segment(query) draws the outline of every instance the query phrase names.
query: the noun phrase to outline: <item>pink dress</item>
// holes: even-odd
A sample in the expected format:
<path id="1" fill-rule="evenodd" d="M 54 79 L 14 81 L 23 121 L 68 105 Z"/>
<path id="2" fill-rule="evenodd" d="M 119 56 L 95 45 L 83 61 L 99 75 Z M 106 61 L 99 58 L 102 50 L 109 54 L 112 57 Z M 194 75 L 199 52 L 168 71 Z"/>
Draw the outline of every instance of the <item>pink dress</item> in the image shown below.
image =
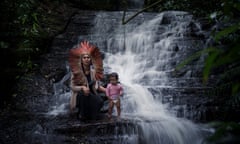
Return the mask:
<path id="1" fill-rule="evenodd" d="M 118 100 L 121 94 L 122 96 L 123 93 L 123 88 L 121 84 L 114 85 L 110 83 L 107 85 L 106 92 L 106 96 L 110 97 L 112 100 Z"/>

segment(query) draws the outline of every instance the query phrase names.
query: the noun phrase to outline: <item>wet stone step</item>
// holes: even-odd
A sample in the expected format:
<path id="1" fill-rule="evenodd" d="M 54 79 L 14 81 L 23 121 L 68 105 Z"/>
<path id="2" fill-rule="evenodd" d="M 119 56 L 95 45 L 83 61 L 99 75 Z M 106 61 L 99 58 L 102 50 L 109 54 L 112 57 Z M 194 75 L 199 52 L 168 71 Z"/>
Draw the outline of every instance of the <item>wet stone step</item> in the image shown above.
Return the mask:
<path id="1" fill-rule="evenodd" d="M 66 138 L 64 141 L 64 143 L 77 144 L 114 144 L 123 143 L 127 143 L 126 140 L 129 141 L 131 141 L 131 139 L 138 139 L 138 137 L 133 135 L 129 136 L 121 135 L 112 135 L 110 136 L 93 137 L 86 137 L 79 139 L 79 138 L 74 136 L 72 137 Z M 130 142 L 128 143 L 130 144 Z"/>
<path id="2" fill-rule="evenodd" d="M 202 84 L 201 79 L 196 78 L 196 79 L 167 79 L 164 78 L 160 79 L 147 79 L 147 75 L 146 78 L 141 79 L 141 81 L 139 83 L 145 86 L 149 87 L 153 87 L 157 86 L 162 87 L 160 86 L 169 87 L 177 88 L 180 87 L 178 88 L 184 87 L 182 88 L 200 87 L 204 87 L 203 82 Z"/>
<path id="3" fill-rule="evenodd" d="M 74 122 L 72 121 L 63 125 L 59 125 L 59 126 L 55 128 L 54 133 L 59 136 L 61 135 L 65 137 L 61 140 L 68 143 L 74 143 L 95 144 L 104 143 L 108 144 L 122 143 L 126 144 L 137 143 L 141 143 L 143 140 L 141 136 L 144 130 L 142 126 L 143 122 L 145 124 L 150 124 L 155 123 L 160 124 L 165 121 L 166 122 L 167 121 L 163 119 L 161 120 L 141 118 L 136 119 L 136 117 L 132 116 L 128 116 L 127 115 L 128 119 L 122 118 L 118 120 L 115 116 L 112 120 L 105 119 L 96 121 L 83 122 L 77 121 Z"/>
<path id="4" fill-rule="evenodd" d="M 170 94 L 174 94 L 173 93 L 178 95 L 191 94 L 203 94 L 212 88 L 208 87 L 193 87 L 195 86 L 191 87 L 173 87 L 161 86 L 163 87 L 159 86 L 146 86 L 146 88 L 153 93 L 160 93 L 164 95 Z"/>
<path id="5" fill-rule="evenodd" d="M 119 143 L 123 143 L 127 141 L 130 142 L 134 139 L 139 139 L 138 135 L 136 131 L 137 127 L 137 125 L 135 122 L 130 120 L 124 119 L 116 120 L 118 119 L 114 116 L 112 120 L 105 119 L 96 121 L 80 122 L 82 121 L 72 122 L 63 125 L 59 125 L 53 132 L 57 135 L 61 135 L 65 137 L 65 138 L 61 140 L 65 142 L 63 143 L 74 143 L 80 144 L 78 143 L 91 144 L 98 144 L 102 143 L 107 144 Z"/>
<path id="6" fill-rule="evenodd" d="M 78 121 L 78 123 L 70 123 L 62 125 L 59 125 L 55 130 L 56 133 L 67 135 L 84 136 L 100 136 L 114 134 L 125 134 L 126 130 L 129 129 L 134 129 L 135 125 L 132 121 L 124 119 L 120 119 L 114 118 L 111 120 L 106 119 L 95 121 L 90 121 L 84 122 Z"/>

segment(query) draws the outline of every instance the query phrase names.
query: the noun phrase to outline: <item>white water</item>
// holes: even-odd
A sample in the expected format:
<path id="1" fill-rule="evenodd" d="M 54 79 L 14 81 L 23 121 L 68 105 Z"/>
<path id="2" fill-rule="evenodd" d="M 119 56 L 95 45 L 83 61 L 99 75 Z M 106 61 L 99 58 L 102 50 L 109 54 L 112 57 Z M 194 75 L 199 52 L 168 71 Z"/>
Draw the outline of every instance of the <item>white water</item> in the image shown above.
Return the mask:
<path id="1" fill-rule="evenodd" d="M 65 82 L 70 78 L 70 73 L 69 73 L 65 75 L 60 82 L 55 83 L 53 87 L 54 91 L 55 92 L 53 96 L 56 97 L 52 100 L 54 100 L 54 102 L 51 107 L 49 113 L 48 111 L 47 115 L 56 116 L 60 114 L 66 114 L 69 110 L 69 101 L 71 94 L 68 89 L 64 83 Z M 68 66 L 67 69 L 69 68 Z"/>
<path id="2" fill-rule="evenodd" d="M 169 112 L 166 105 L 163 105 L 161 101 L 156 99 L 163 97 L 160 90 L 158 94 L 153 96 L 148 87 L 173 87 L 169 82 L 168 72 L 173 71 L 174 66 L 170 65 L 170 60 L 178 58 L 178 55 L 169 50 L 175 39 L 181 38 L 185 31 L 187 31 L 186 27 L 192 17 L 183 12 L 168 12 L 175 18 L 169 25 L 160 25 L 163 19 L 163 14 L 158 15 L 151 20 L 144 21 L 139 25 L 129 23 L 125 26 L 120 25 L 120 19 L 113 19 L 109 21 L 109 16 L 105 12 L 97 14 L 95 21 L 95 26 L 93 29 L 92 41 L 96 43 L 101 48 L 102 45 L 101 41 L 106 41 L 106 47 L 104 63 L 105 68 L 109 72 L 113 71 L 119 73 L 120 81 L 124 87 L 124 96 L 122 99 L 122 117 L 136 122 L 136 125 L 139 125 L 138 133 L 127 135 L 122 143 L 130 143 L 135 144 L 139 143 L 164 144 L 195 144 L 202 143 L 202 137 L 199 126 L 188 120 L 178 118 Z M 56 94 L 61 97 L 64 102 L 60 102 L 49 114 L 56 115 L 60 113 L 66 113 L 66 105 L 68 105 L 70 94 L 69 92 L 65 92 L 64 94 Z M 119 18 L 119 13 L 114 16 Z M 60 81 L 59 85 L 63 85 Z M 135 135 L 139 135 L 137 139 Z M 162 33 L 158 34 L 160 30 Z"/>
<path id="3" fill-rule="evenodd" d="M 156 144 L 194 144 L 201 143 L 202 139 L 199 127 L 186 119 L 179 119 L 169 113 L 164 105 L 158 100 L 156 100 L 147 87 L 161 86 L 164 87 L 171 87 L 168 82 L 167 73 L 173 70 L 169 63 L 169 60 L 174 52 L 168 51 L 171 44 L 176 37 L 181 35 L 186 30 L 186 26 L 189 21 L 179 21 L 185 13 L 176 12 L 172 14 L 181 15 L 180 17 L 176 17 L 175 23 L 172 25 L 159 27 L 163 17 L 163 14 L 156 16 L 153 20 L 147 21 L 138 26 L 120 26 L 114 30 L 117 32 L 111 34 L 106 40 L 107 42 L 107 51 L 104 63 L 110 70 L 119 73 L 120 81 L 124 86 L 125 92 L 124 98 L 122 100 L 122 117 L 128 119 L 137 120 L 140 127 L 141 134 L 141 142 L 143 141 L 147 143 Z M 100 15 L 101 19 L 95 19 L 96 24 L 94 31 L 96 35 L 103 33 L 104 28 L 102 27 L 103 15 Z M 160 28 L 165 30 L 161 35 L 163 37 L 157 41 L 155 40 L 158 39 L 157 31 Z M 160 84 L 155 85 L 155 80 L 160 80 Z M 162 97 L 161 93 L 160 91 L 157 97 Z M 138 141 L 131 141 L 131 143 L 140 143 Z M 191 20 L 191 15 L 186 18 Z M 125 28 L 125 33 L 120 32 Z M 170 32 L 172 35 L 166 37 Z M 125 45 L 125 51 L 123 48 Z"/>

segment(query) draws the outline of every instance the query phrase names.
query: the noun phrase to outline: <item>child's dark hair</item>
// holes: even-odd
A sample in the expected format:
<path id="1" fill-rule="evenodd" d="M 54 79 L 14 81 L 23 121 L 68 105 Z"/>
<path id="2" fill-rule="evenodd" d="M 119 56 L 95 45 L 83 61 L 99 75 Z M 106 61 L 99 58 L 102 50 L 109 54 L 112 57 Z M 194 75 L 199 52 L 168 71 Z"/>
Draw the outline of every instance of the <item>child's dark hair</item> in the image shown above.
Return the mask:
<path id="1" fill-rule="evenodd" d="M 118 81 L 119 77 L 118 74 L 116 72 L 112 72 L 109 76 L 110 77 L 115 77 Z"/>

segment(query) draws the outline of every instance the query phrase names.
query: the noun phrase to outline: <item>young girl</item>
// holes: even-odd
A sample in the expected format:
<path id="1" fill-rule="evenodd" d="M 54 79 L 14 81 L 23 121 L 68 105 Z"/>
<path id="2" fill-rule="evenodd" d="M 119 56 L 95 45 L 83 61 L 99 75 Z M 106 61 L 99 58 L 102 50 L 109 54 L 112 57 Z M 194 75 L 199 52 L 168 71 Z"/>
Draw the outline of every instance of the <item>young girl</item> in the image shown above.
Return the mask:
<path id="1" fill-rule="evenodd" d="M 118 74 L 114 72 L 110 74 L 109 79 L 110 83 L 107 85 L 106 92 L 106 96 L 108 97 L 109 101 L 109 106 L 108 115 L 109 119 L 111 119 L 112 113 L 112 112 L 114 105 L 117 107 L 117 115 L 119 119 L 120 117 L 121 110 L 120 107 L 120 96 L 124 95 L 123 94 L 123 89 L 122 85 L 118 82 Z"/>

